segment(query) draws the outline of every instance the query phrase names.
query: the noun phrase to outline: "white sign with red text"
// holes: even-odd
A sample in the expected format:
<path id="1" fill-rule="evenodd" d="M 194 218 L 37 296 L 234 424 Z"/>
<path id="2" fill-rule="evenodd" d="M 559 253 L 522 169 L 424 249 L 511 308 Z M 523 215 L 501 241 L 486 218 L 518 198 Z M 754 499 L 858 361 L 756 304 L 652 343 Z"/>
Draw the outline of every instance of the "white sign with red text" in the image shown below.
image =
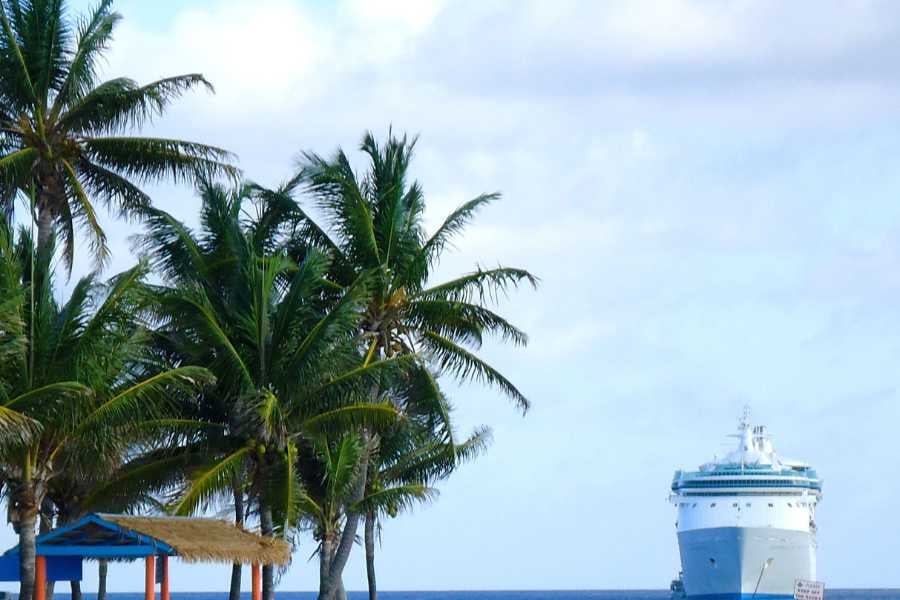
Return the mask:
<path id="1" fill-rule="evenodd" d="M 797 580 L 795 581 L 794 596 L 794 600 L 824 600 L 824 583 L 815 581 Z"/>

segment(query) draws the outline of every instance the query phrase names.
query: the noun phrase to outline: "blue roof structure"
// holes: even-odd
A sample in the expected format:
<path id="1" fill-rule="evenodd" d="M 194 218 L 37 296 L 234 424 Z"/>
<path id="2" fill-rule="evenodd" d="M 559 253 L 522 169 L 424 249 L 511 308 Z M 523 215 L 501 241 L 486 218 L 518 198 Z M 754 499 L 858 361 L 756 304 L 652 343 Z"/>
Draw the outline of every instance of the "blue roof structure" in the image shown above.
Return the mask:
<path id="1" fill-rule="evenodd" d="M 60 556 L 114 560 L 126 560 L 155 555 L 176 555 L 175 549 L 163 541 L 124 527 L 97 514 L 90 514 L 69 525 L 57 528 L 36 538 L 36 554 L 49 557 Z M 6 551 L 5 556 L 18 555 L 18 546 Z"/>

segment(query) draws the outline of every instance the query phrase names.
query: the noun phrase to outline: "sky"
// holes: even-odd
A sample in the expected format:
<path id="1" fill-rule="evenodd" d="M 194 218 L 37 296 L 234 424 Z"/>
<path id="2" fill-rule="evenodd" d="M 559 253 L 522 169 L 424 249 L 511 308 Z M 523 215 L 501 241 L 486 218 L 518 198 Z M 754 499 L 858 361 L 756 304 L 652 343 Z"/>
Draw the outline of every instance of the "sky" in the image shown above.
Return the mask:
<path id="1" fill-rule="evenodd" d="M 483 351 L 534 403 L 525 417 L 494 390 L 449 384 L 462 432 L 486 423 L 495 431 L 490 451 L 442 486 L 439 500 L 385 524 L 377 561 L 381 589 L 664 588 L 679 569 L 673 509 L 666 500 L 674 469 L 692 468 L 722 452 L 745 404 L 769 427 L 781 454 L 811 461 L 824 478 L 824 499 L 819 508 L 819 576 L 831 587 L 900 587 L 897 443 L 900 369 L 900 4 L 889 1 L 653 1 L 337 0 L 120 0 L 121 23 L 104 74 L 147 80 L 183 72 L 202 72 L 216 87 L 216 94 L 192 93 L 145 132 L 222 145 L 236 153 L 247 178 L 272 186 L 292 175 L 299 152 L 354 151 L 366 129 L 384 138 L 389 127 L 421 136 L 413 169 L 428 197 L 427 224 L 433 228 L 458 204 L 482 192 L 501 191 L 504 199 L 486 209 L 440 266 L 439 278 L 494 264 L 526 267 L 542 279 L 540 288 L 512 293 L 498 308 L 531 335 L 527 349 L 487 344 Z M 173 590 L 225 590 L 228 568 L 174 566 Z M 309 590 L 317 585 L 312 540 L 303 539 L 280 589 Z M 155 204 L 195 225 L 198 201 L 189 188 L 152 187 Z M 140 226 L 104 218 L 114 252 L 109 274 L 134 264 L 128 239 Z M 111 568 L 112 591 L 140 590 L 140 565 Z M 358 547 L 344 576 L 348 589 L 363 589 L 366 571 Z M 78 256 L 78 272 L 90 269 L 90 258 Z"/>

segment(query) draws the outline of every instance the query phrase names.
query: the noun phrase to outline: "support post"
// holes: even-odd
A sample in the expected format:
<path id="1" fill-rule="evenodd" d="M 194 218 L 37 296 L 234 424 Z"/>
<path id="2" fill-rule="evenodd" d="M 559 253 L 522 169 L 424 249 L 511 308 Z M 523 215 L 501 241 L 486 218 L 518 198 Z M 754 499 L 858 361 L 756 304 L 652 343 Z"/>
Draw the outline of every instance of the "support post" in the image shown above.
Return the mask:
<path id="1" fill-rule="evenodd" d="M 161 587 L 160 594 L 161 600 L 170 600 L 169 583 L 169 555 L 161 555 L 161 562 L 162 573 L 161 582 Z"/>
<path id="2" fill-rule="evenodd" d="M 262 600 L 261 570 L 260 564 L 254 563 L 252 566 L 252 600 Z"/>
<path id="3" fill-rule="evenodd" d="M 33 596 L 35 600 L 46 600 L 47 584 L 47 571 L 46 556 L 37 555 L 35 559 L 35 580 Z"/>
<path id="4" fill-rule="evenodd" d="M 145 564 L 145 600 L 155 600 L 156 571 L 155 566 L 155 555 L 150 555 L 146 557 Z"/>

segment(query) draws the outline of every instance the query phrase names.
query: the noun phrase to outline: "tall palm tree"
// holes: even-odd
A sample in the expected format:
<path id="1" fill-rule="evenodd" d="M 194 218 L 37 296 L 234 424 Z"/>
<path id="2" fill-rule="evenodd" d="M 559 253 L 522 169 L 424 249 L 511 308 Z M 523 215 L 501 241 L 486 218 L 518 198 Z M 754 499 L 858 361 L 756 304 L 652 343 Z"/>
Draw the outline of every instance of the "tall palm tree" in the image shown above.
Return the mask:
<path id="1" fill-rule="evenodd" d="M 331 160 L 312 153 L 305 154 L 292 186 L 302 186 L 323 216 L 322 224 L 302 209 L 292 254 L 300 257 L 312 247 L 327 252 L 332 259 L 330 277 L 346 287 L 363 272 L 372 273 L 371 295 L 360 327 L 367 361 L 417 353 L 428 359 L 419 365 L 422 380 L 433 388 L 432 397 L 439 397 L 435 376 L 443 372 L 462 380 L 476 380 L 493 386 L 511 398 L 524 413 L 529 401 L 507 377 L 476 354 L 485 336 L 493 335 L 506 342 L 525 346 L 527 335 L 487 305 L 523 283 L 535 286 L 538 280 L 524 269 L 501 267 L 480 269 L 440 284 L 430 280 L 443 252 L 483 207 L 499 198 L 499 194 L 481 194 L 453 211 L 431 236 L 426 235 L 423 220 L 426 203 L 422 186 L 410 178 L 409 171 L 416 140 L 390 135 L 382 146 L 367 132 L 360 146 L 368 161 L 368 171 L 357 176 L 346 154 L 340 148 Z M 319 599 L 329 600 L 345 567 L 361 514 L 349 511 L 345 531 Z M 361 485 L 350 504 L 361 502 L 365 487 Z M 366 469 L 362 468 L 360 477 L 364 480 Z"/>
<path id="2" fill-rule="evenodd" d="M 148 213 L 148 231 L 140 244 L 166 281 L 160 296 L 160 340 L 184 360 L 206 365 L 217 377 L 217 385 L 199 400 L 208 405 L 200 412 L 205 415 L 204 459 L 170 509 L 177 514 L 189 514 L 213 500 L 232 497 L 238 476 L 246 476 L 247 492 L 264 535 L 287 535 L 299 518 L 299 505 L 302 493 L 296 468 L 299 445 L 306 439 L 329 433 L 352 431 L 361 426 L 376 427 L 393 424 L 397 416 L 396 408 L 370 398 L 368 390 L 412 364 L 412 356 L 365 362 L 357 340 L 363 307 L 368 299 L 368 277 L 365 273 L 345 289 L 336 291 L 323 280 L 329 264 L 324 254 L 312 250 L 296 263 L 283 249 L 295 206 L 290 202 L 280 202 L 281 195 L 253 200 L 247 188 L 232 191 L 208 183 L 201 186 L 203 202 L 200 231 L 196 234 L 165 213 L 154 209 Z M 272 599 L 275 572 L 268 566 L 263 573 L 264 597 Z"/>
<path id="3" fill-rule="evenodd" d="M 169 395 L 178 390 L 191 390 L 210 381 L 207 370 L 188 366 L 173 368 L 154 359 L 140 317 L 144 313 L 148 297 L 142 280 L 147 268 L 142 264 L 103 283 L 93 274 L 78 281 L 65 304 L 55 301 L 52 270 L 53 240 L 38 251 L 27 231 L 20 233 L 16 244 L 6 223 L 0 225 L 0 288 L 9 294 L 0 313 L 0 330 L 13 348 L 0 359 L 0 416 L 11 410 L 26 416 L 37 428 L 35 435 L 0 446 L 0 480 L 4 482 L 9 518 L 20 537 L 20 599 L 30 600 L 33 594 L 35 549 L 35 521 L 45 497 L 57 478 L 78 473 L 81 465 L 107 462 L 120 455 L 128 440 L 148 433 L 157 419 L 170 413 Z"/>
<path id="4" fill-rule="evenodd" d="M 17 193 L 32 197 L 38 225 L 38 246 L 46 245 L 54 230 L 62 241 L 65 264 L 70 273 L 74 257 L 75 225 L 85 230 L 95 258 L 101 263 L 107 256 L 106 238 L 93 203 L 98 200 L 123 215 L 134 216 L 151 203 L 141 183 L 168 179 L 178 181 L 193 179 L 195 175 L 234 174 L 228 153 L 215 147 L 182 140 L 131 136 L 127 134 L 163 114 L 173 100 L 195 87 L 213 88 L 199 73 L 169 77 L 143 85 L 125 77 L 100 82 L 97 69 L 110 45 L 119 15 L 112 11 L 112 0 L 102 0 L 83 18 L 76 20 L 68 16 L 66 0 L 0 0 L 0 209 L 10 216 Z"/>
<path id="5" fill-rule="evenodd" d="M 333 561 L 333 556 L 340 544 L 348 499 L 354 494 L 354 489 L 358 482 L 362 455 L 367 451 L 365 438 L 355 431 L 350 431 L 331 436 L 324 435 L 314 438 L 298 459 L 298 470 L 303 480 L 303 493 L 300 501 L 301 523 L 309 529 L 318 544 L 316 551 L 320 562 L 320 586 L 330 577 L 329 568 Z M 367 510 L 410 505 L 414 502 L 428 500 L 435 491 L 419 482 L 389 486 L 363 498 Z M 347 600 L 342 580 L 338 580 L 333 594 L 336 600 Z M 360 505 L 356 510 L 364 510 Z"/>

